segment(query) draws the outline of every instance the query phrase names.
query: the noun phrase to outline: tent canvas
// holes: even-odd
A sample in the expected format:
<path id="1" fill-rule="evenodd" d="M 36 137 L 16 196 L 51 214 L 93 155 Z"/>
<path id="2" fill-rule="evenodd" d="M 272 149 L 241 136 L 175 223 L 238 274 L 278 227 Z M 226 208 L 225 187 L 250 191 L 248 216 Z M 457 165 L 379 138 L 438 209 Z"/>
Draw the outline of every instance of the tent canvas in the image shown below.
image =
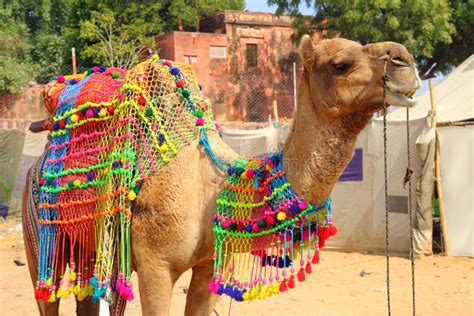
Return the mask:
<path id="1" fill-rule="evenodd" d="M 472 55 L 434 87 L 434 102 L 436 106 L 436 116 L 438 127 L 441 167 L 441 183 L 443 190 L 447 227 L 449 247 L 453 256 L 474 256 L 474 245 L 472 225 L 474 218 L 474 183 L 472 178 L 473 172 L 474 128 L 472 124 L 474 117 L 474 55 Z M 426 117 L 431 109 L 430 92 L 428 91 L 419 97 L 417 106 L 409 112 L 413 118 Z M 388 119 L 392 121 L 401 121 L 405 116 L 403 108 L 389 114 Z"/>

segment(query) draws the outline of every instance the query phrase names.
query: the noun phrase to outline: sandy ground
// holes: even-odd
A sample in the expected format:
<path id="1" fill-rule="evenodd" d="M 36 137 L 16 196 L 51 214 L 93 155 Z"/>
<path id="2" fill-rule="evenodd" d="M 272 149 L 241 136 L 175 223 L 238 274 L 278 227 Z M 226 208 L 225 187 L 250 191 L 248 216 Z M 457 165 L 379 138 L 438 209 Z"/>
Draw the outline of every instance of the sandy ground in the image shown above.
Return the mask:
<path id="1" fill-rule="evenodd" d="M 313 273 L 306 281 L 290 291 L 264 300 L 247 303 L 234 302 L 229 306 L 230 300 L 222 297 L 215 309 L 219 315 L 228 315 L 230 309 L 230 315 L 386 315 L 385 257 L 381 256 L 329 251 L 324 251 L 319 265 L 313 269 Z M 435 256 L 416 261 L 417 315 L 474 315 L 474 259 Z M 15 223 L 0 223 L 0 315 L 38 315 L 27 266 L 17 266 L 14 262 L 15 258 L 26 261 L 20 226 Z M 394 315 L 409 315 L 411 311 L 411 288 L 410 261 L 404 258 L 394 257 L 391 261 L 391 275 L 392 311 Z M 189 270 L 179 280 L 175 286 L 170 315 L 180 315 L 184 313 L 186 287 L 190 280 L 191 274 Z M 61 304 L 60 315 L 73 315 L 75 308 L 73 299 L 69 299 Z M 137 297 L 127 308 L 127 315 L 141 315 L 140 301 Z M 133 282 L 136 290 L 138 282 L 135 275 Z"/>

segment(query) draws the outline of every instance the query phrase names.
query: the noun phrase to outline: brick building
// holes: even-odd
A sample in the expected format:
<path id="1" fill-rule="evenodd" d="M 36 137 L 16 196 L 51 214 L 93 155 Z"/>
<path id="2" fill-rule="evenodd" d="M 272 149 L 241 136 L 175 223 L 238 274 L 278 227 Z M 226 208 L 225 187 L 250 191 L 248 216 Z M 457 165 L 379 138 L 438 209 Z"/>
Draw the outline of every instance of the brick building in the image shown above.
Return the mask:
<path id="1" fill-rule="evenodd" d="M 287 16 L 277 16 L 270 13 L 262 13 L 235 11 L 227 11 L 200 21 L 199 32 L 184 32 L 176 31 L 157 38 L 157 46 L 159 50 L 159 55 L 163 58 L 192 64 L 205 94 L 210 98 L 213 104 L 216 120 L 235 120 L 266 121 L 271 111 L 272 100 L 277 100 L 280 115 L 291 117 L 294 107 L 293 94 L 293 63 L 297 61 L 296 45 L 291 40 L 294 30 L 291 25 L 291 18 Z"/>

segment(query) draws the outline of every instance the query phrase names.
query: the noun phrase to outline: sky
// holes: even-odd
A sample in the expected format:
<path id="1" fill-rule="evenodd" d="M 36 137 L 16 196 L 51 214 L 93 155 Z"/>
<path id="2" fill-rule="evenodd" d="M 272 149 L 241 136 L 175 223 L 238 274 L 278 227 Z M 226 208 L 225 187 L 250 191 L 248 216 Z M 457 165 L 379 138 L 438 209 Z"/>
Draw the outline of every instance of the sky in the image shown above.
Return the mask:
<path id="1" fill-rule="evenodd" d="M 269 12 L 274 13 L 276 9 L 276 6 L 270 6 L 267 4 L 267 0 L 246 0 L 246 10 L 250 11 L 261 12 Z M 305 15 L 313 15 L 315 10 L 309 8 L 304 4 L 300 6 L 300 11 Z M 426 80 L 422 82 L 422 86 L 417 92 L 414 96 L 419 96 L 428 90 L 428 81 Z M 433 84 L 435 85 L 444 78 L 443 76 L 439 76 L 433 79 Z"/>
<path id="2" fill-rule="evenodd" d="M 247 0 L 246 3 L 246 10 L 250 11 L 261 12 L 269 12 L 274 13 L 276 9 L 276 6 L 270 6 L 267 4 L 267 0 Z M 314 11 L 310 8 L 306 7 L 306 5 L 304 4 L 300 6 L 300 11 L 305 15 L 312 15 Z"/>

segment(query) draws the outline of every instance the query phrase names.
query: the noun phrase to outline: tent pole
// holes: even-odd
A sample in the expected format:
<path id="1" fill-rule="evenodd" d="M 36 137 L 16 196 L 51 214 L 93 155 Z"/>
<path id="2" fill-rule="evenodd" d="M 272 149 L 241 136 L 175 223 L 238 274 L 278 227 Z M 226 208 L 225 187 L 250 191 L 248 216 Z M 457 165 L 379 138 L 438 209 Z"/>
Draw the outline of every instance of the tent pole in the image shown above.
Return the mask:
<path id="1" fill-rule="evenodd" d="M 445 255 L 450 257 L 450 249 L 448 240 L 448 231 L 446 223 L 446 218 L 444 206 L 443 192 L 442 188 L 441 179 L 441 173 L 440 150 L 439 137 L 438 132 L 436 126 L 436 108 L 434 100 L 434 91 L 431 78 L 429 84 L 430 97 L 432 117 L 432 125 L 435 129 L 436 136 L 435 143 L 436 141 L 435 149 L 436 147 L 435 156 L 435 170 L 436 186 L 438 194 L 439 206 L 440 219 L 441 223 L 441 228 L 443 235 L 443 240 Z"/>

